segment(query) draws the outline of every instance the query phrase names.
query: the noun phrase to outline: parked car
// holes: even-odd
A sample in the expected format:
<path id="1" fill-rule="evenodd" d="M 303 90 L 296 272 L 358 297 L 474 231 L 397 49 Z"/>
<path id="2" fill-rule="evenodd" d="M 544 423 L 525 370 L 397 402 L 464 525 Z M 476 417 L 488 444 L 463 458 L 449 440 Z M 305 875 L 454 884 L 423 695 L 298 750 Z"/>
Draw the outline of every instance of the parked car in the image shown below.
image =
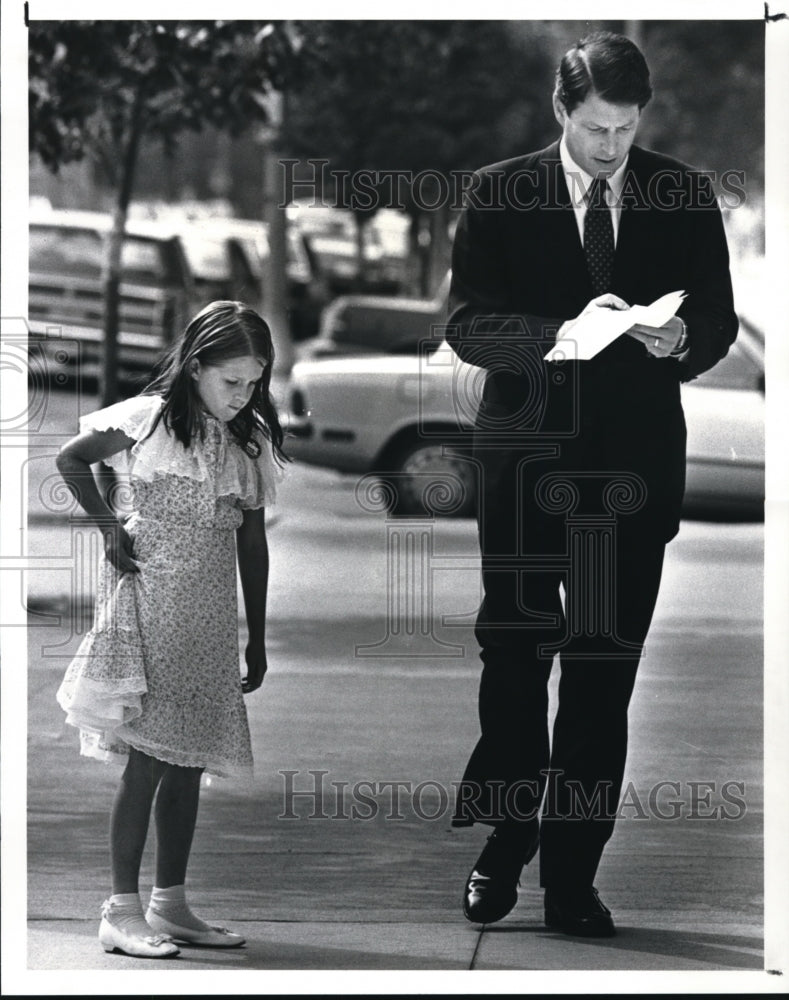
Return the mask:
<path id="1" fill-rule="evenodd" d="M 247 245 L 236 237 L 217 232 L 215 228 L 201 222 L 179 231 L 194 278 L 196 294 L 201 305 L 217 299 L 232 299 L 256 304 L 260 296 L 260 271 L 256 247 Z"/>
<path id="2" fill-rule="evenodd" d="M 304 236 L 313 267 L 323 275 L 333 296 L 355 291 L 360 291 L 385 295 L 393 295 L 400 291 L 405 277 L 405 257 L 389 252 L 383 243 L 378 229 L 369 224 L 363 229 L 363 262 L 360 269 L 358 255 L 356 222 L 350 210 L 294 203 L 288 207 L 288 219 Z"/>
<path id="3" fill-rule="evenodd" d="M 367 353 L 415 353 L 417 344 L 431 337 L 431 330 L 445 322 L 449 282 L 448 274 L 433 298 L 427 299 L 389 297 L 366 295 L 349 295 L 337 297 L 324 311 L 318 336 L 306 348 L 305 353 L 312 357 Z"/>
<path id="4" fill-rule="evenodd" d="M 203 304 L 218 298 L 237 299 L 265 309 L 265 301 L 260 302 L 263 295 L 264 269 L 270 252 L 266 226 L 262 221 L 220 217 L 211 217 L 200 220 L 181 223 L 178 227 L 195 280 L 198 296 Z M 302 340 L 315 336 L 318 331 L 321 314 L 329 298 L 325 282 L 312 266 L 304 238 L 292 225 L 286 231 L 286 252 L 287 304 L 293 340 Z"/>
<path id="5" fill-rule="evenodd" d="M 90 377 L 99 372 L 104 334 L 102 272 L 112 220 L 108 214 L 62 210 L 32 211 L 29 226 L 29 333 L 31 341 L 39 342 L 45 358 L 67 357 L 66 367 L 79 365 L 82 375 Z M 180 239 L 173 230 L 159 224 L 130 220 L 122 247 L 120 299 L 119 362 L 122 378 L 144 375 L 187 320 L 196 303 L 192 276 Z M 69 340 L 79 344 L 79 358 L 62 349 Z"/>
<path id="6" fill-rule="evenodd" d="M 765 468 L 764 447 L 765 392 L 764 339 L 761 330 L 740 316 L 740 330 L 736 341 L 726 356 L 712 369 L 693 381 L 682 385 L 682 399 L 687 425 L 687 479 L 684 510 L 689 514 L 710 514 L 761 519 L 764 513 Z"/>
<path id="7" fill-rule="evenodd" d="M 358 300 L 358 316 L 351 318 L 353 302 L 347 304 L 347 325 L 335 327 L 336 349 L 313 352 L 293 365 L 288 394 L 289 451 L 297 460 L 350 473 L 376 473 L 397 495 L 393 510 L 408 515 L 424 511 L 424 496 L 440 497 L 440 508 L 464 517 L 474 512 L 476 483 L 473 466 L 467 460 L 471 429 L 481 393 L 483 372 L 461 362 L 441 337 L 439 316 L 417 299 L 399 337 L 386 327 L 389 305 L 386 299 L 380 300 L 380 330 L 371 319 L 367 346 L 361 344 L 361 319 L 373 309 L 371 300 Z M 688 427 L 686 513 L 759 518 L 763 513 L 764 479 L 764 349 L 762 336 L 743 320 L 739 337 L 727 356 L 711 371 L 681 388 Z M 410 312 L 410 300 L 397 300 L 401 318 Z M 349 329 L 356 331 L 350 340 L 344 339 Z"/>

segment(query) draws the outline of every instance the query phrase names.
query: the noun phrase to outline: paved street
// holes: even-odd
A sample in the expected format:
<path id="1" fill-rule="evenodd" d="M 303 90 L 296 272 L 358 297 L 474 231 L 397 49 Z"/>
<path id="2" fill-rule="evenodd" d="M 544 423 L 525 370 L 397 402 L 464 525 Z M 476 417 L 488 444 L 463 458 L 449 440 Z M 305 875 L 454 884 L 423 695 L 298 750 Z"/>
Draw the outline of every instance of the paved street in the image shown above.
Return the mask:
<path id="1" fill-rule="evenodd" d="M 270 675 L 248 704 L 256 763 L 255 781 L 248 787 L 217 780 L 205 782 L 190 875 L 195 910 L 248 935 L 247 947 L 226 953 L 185 948 L 174 962 L 146 963 L 103 953 L 96 940 L 99 905 L 107 892 L 106 821 L 118 771 L 81 758 L 53 696 L 80 634 L 69 591 L 90 592 L 90 580 L 71 576 L 75 539 L 65 513 L 47 515 L 40 493 L 53 455 L 44 427 L 30 456 L 31 503 L 30 554 L 46 557 L 53 568 L 30 572 L 28 823 L 28 966 L 35 970 L 138 970 L 145 992 L 180 970 L 422 970 L 410 988 L 432 989 L 429 970 L 456 970 L 440 980 L 451 989 L 499 989 L 502 979 L 466 978 L 469 972 L 524 972 L 508 988 L 534 990 L 532 975 L 554 971 L 751 972 L 740 988 L 771 989 L 777 978 L 763 975 L 762 818 L 762 526 L 687 522 L 669 550 L 663 588 L 631 708 L 631 745 L 622 817 L 598 875 L 598 888 L 616 916 L 619 936 L 607 941 L 572 940 L 544 929 L 536 867 L 525 870 L 518 907 L 502 923 L 483 928 L 465 922 L 459 908 L 462 884 L 484 840 L 485 830 L 451 830 L 452 789 L 476 736 L 477 653 L 470 626 L 479 596 L 475 532 L 471 521 L 389 522 L 383 514 L 360 509 L 353 479 L 302 467 L 293 467 L 270 514 L 271 588 L 269 623 Z M 272 990 L 258 973 L 239 987 L 223 976 L 222 992 Z M 151 862 L 147 855 L 141 884 L 151 883 Z"/>

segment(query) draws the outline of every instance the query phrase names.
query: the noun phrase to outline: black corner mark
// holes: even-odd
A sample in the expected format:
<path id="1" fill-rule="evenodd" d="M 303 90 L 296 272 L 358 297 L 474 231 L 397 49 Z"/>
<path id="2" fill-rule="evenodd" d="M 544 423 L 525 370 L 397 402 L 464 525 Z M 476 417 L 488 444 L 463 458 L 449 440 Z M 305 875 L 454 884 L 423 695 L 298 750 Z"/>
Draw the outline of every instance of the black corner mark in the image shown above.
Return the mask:
<path id="1" fill-rule="evenodd" d="M 25 27 L 29 28 L 29 3 L 26 1 L 24 4 L 24 19 Z"/>
<path id="2" fill-rule="evenodd" d="M 765 1 L 764 6 L 764 19 L 768 22 L 773 21 L 777 21 L 783 19 L 787 19 L 787 13 L 781 13 L 773 15 L 769 14 L 769 6 Z"/>

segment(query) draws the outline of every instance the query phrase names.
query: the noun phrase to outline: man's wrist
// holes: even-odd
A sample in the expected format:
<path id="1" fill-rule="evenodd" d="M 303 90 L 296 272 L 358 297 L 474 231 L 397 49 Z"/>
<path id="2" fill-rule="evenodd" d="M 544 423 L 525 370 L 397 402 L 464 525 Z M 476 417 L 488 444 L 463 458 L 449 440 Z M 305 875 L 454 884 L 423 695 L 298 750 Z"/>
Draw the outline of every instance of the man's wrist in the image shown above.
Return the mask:
<path id="1" fill-rule="evenodd" d="M 681 317 L 676 317 L 680 323 L 682 328 L 678 342 L 670 353 L 670 357 L 681 361 L 687 354 L 689 350 L 688 345 L 688 333 L 687 326 Z"/>

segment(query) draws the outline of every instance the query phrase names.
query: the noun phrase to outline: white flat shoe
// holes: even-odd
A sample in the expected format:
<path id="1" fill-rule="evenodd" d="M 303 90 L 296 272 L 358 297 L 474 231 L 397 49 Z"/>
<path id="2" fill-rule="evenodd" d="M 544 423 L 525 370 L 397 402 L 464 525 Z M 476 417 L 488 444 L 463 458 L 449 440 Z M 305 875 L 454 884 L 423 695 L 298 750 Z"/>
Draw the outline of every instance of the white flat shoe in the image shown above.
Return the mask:
<path id="1" fill-rule="evenodd" d="M 168 920 L 153 908 L 149 906 L 146 915 L 146 920 L 155 931 L 186 944 L 205 947 L 228 948 L 237 947 L 245 943 L 245 937 L 234 933 L 223 927 L 213 926 L 208 931 L 198 931 L 178 925 Z"/>
<path id="2" fill-rule="evenodd" d="M 128 933 L 111 922 L 112 907 L 109 901 L 105 901 L 102 907 L 102 917 L 98 935 L 100 943 L 106 952 L 119 952 L 134 957 L 157 958 L 165 958 L 178 955 L 181 951 L 169 936 L 157 932 L 149 936 L 141 936 Z"/>

